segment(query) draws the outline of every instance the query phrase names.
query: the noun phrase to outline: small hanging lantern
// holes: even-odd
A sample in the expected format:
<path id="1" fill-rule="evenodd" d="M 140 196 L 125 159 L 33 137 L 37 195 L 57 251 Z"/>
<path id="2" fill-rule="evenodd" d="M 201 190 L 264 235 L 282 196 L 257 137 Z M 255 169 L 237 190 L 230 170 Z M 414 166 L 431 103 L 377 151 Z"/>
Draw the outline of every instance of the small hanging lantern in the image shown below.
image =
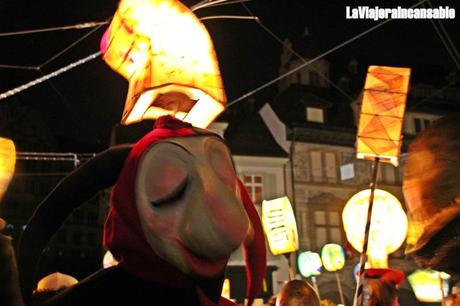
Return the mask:
<path id="1" fill-rule="evenodd" d="M 300 274 L 306 278 L 318 275 L 322 273 L 320 272 L 322 265 L 321 259 L 318 253 L 308 251 L 306 252 L 302 252 L 298 257 L 298 266 Z"/>
<path id="2" fill-rule="evenodd" d="M 121 123 L 127 125 L 147 119 L 154 119 L 164 115 L 171 114 L 198 127 L 206 127 L 224 110 L 226 98 L 213 44 L 205 27 L 190 9 L 177 0 L 122 0 L 101 42 L 103 58 L 109 66 L 129 81 L 129 88 Z"/>
<path id="3" fill-rule="evenodd" d="M 323 246 L 321 253 L 321 257 L 323 265 L 326 270 L 331 272 L 335 272 L 340 270 L 344 267 L 345 263 L 345 256 L 343 248 L 337 244 L 327 244 Z"/>
<path id="4" fill-rule="evenodd" d="M 287 197 L 280 198 L 268 201 L 264 200 L 262 204 L 262 221 L 271 252 L 275 255 L 286 254 L 298 250 L 298 235 L 296 222 L 290 201 Z"/>
<path id="5" fill-rule="evenodd" d="M 450 275 L 443 272 L 439 272 L 434 270 L 423 269 L 419 269 L 414 272 L 408 276 L 408 280 L 415 294 L 417 299 L 422 302 L 430 303 L 441 302 L 445 296 L 447 296 L 449 286 L 448 282 Z"/>
<path id="6" fill-rule="evenodd" d="M 364 159 L 373 160 L 377 157 L 383 162 L 389 162 L 396 166 L 399 164 L 399 157 L 402 140 L 401 135 L 406 102 L 407 93 L 409 88 L 410 68 L 404 68 L 377 66 L 370 66 L 367 75 L 363 95 L 359 122 L 357 142 L 357 159 Z"/>
<path id="7" fill-rule="evenodd" d="M 0 201 L 6 192 L 8 186 L 13 176 L 15 168 L 16 157 L 16 153 L 15 146 L 12 140 L 0 137 Z"/>
<path id="8" fill-rule="evenodd" d="M 397 250 L 401 245 L 406 237 L 408 224 L 406 215 L 398 199 L 390 193 L 376 188 L 374 198 L 374 203 L 369 235 L 369 244 L 367 253 L 369 256 L 369 268 L 388 268 L 387 255 Z M 362 252 L 363 247 L 364 233 L 367 217 L 367 211 L 369 203 L 369 198 L 370 190 L 368 189 L 359 192 L 350 198 L 344 208 L 342 215 L 344 227 L 347 238 L 350 243 L 357 251 Z"/>

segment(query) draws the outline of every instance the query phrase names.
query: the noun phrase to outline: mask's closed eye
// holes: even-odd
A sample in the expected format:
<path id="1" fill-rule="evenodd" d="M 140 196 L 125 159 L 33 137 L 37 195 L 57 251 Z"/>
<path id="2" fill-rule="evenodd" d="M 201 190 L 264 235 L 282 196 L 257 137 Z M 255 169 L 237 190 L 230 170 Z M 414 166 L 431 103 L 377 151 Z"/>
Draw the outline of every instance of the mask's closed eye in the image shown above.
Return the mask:
<path id="1" fill-rule="evenodd" d="M 151 205 L 155 207 L 159 207 L 167 204 L 171 204 L 180 199 L 181 199 L 187 188 L 188 182 L 188 175 L 186 171 L 182 172 L 181 169 L 176 169 L 172 171 L 175 173 L 170 175 L 173 176 L 169 179 L 172 181 L 167 181 L 162 184 L 164 188 L 161 190 L 157 190 L 157 192 L 152 192 L 152 195 L 150 199 Z"/>
<path id="2" fill-rule="evenodd" d="M 152 150 L 155 153 L 152 159 L 144 163 L 144 172 L 142 185 L 148 200 L 153 207 L 160 207 L 174 203 L 181 198 L 186 191 L 189 181 L 189 174 L 186 165 L 186 161 L 189 157 L 189 153 L 177 145 L 169 144 L 161 144 Z"/>

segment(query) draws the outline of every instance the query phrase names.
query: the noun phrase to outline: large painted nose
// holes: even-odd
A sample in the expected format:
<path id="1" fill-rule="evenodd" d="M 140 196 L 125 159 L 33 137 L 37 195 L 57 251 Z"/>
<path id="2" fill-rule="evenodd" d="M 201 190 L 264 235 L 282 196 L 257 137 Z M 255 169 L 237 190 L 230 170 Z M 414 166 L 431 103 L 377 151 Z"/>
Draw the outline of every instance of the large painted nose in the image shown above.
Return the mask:
<path id="1" fill-rule="evenodd" d="M 236 187 L 236 176 L 232 187 L 211 175 L 206 174 L 199 177 L 203 178 L 198 182 L 193 182 L 191 187 L 193 194 L 193 199 L 187 208 L 182 225 L 181 238 L 186 247 L 199 256 L 210 259 L 215 259 L 230 255 L 235 250 L 240 246 L 250 231 L 250 221 L 240 199 L 238 187 Z"/>

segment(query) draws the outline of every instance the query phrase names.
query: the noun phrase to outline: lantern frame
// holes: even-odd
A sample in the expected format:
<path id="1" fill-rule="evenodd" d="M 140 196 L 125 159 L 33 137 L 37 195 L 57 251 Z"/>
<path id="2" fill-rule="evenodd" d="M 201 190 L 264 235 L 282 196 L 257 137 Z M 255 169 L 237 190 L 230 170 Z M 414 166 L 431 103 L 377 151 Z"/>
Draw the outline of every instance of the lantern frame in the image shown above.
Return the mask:
<path id="1" fill-rule="evenodd" d="M 307 251 L 303 252 L 298 255 L 297 263 L 300 274 L 306 278 L 316 276 L 321 274 L 321 269 L 323 265 L 319 254 L 315 252 Z"/>
<path id="2" fill-rule="evenodd" d="M 292 206 L 287 196 L 271 200 L 264 200 L 262 203 L 262 222 L 267 238 L 270 250 L 275 255 L 285 254 L 297 251 L 299 247 L 297 226 Z"/>
<path id="3" fill-rule="evenodd" d="M 393 194 L 381 189 L 375 189 L 374 203 L 369 235 L 369 243 L 368 254 L 374 250 L 378 250 L 381 246 L 387 255 L 399 249 L 406 237 L 408 225 L 407 217 L 399 200 Z M 342 218 L 347 239 L 350 243 L 358 252 L 362 252 L 363 244 L 365 233 L 364 229 L 365 227 L 369 202 L 370 188 L 359 192 L 352 196 L 347 202 L 343 210 Z M 384 233 L 387 238 L 389 233 L 395 236 L 384 240 L 377 236 Z M 385 217 L 387 212 L 394 213 L 393 217 Z M 384 220 L 389 223 L 385 228 Z M 400 226 L 398 229 L 396 225 Z"/>
<path id="4" fill-rule="evenodd" d="M 321 259 L 324 267 L 327 271 L 331 272 L 335 272 L 340 270 L 344 267 L 345 263 L 345 254 L 343 249 L 340 245 L 331 243 L 323 246 L 321 253 Z"/>

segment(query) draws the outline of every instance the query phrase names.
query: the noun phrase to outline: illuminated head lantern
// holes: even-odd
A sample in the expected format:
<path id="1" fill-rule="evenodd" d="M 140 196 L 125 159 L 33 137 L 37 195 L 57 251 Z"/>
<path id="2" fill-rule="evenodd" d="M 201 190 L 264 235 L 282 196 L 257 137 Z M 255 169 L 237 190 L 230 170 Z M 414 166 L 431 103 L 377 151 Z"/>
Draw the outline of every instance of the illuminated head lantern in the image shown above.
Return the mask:
<path id="1" fill-rule="evenodd" d="M 398 199 L 390 193 L 383 190 L 375 189 L 374 203 L 370 228 L 368 252 L 370 268 L 387 268 L 387 255 L 397 250 L 404 241 L 407 231 L 407 218 Z M 348 240 L 357 251 L 362 252 L 364 236 L 364 230 L 366 223 L 370 191 L 369 189 L 360 192 L 351 197 L 344 208 L 342 216 L 345 232 Z"/>
<path id="2" fill-rule="evenodd" d="M 294 213 L 290 202 L 287 197 L 281 197 L 270 201 L 264 200 L 262 204 L 262 219 L 264 228 L 271 252 L 275 255 L 286 254 L 298 250 L 298 233 Z"/>
<path id="3" fill-rule="evenodd" d="M 389 67 L 381 66 L 370 66 L 367 74 L 361 107 L 357 137 L 357 158 L 364 159 L 373 160 L 378 157 L 381 161 L 391 163 L 396 166 L 399 164 L 399 156 L 402 143 L 402 138 L 401 134 L 406 103 L 407 94 L 409 87 L 410 68 Z"/>
<path id="4" fill-rule="evenodd" d="M 112 191 L 112 206 L 105 228 L 104 243 L 119 261 L 120 265 L 135 275 L 158 279 L 173 286 L 189 282 L 191 277 L 214 279 L 222 277 L 230 255 L 235 250 L 242 245 L 246 255 L 248 279 L 248 299 L 252 300 L 261 287 L 266 263 L 265 244 L 261 222 L 256 210 L 247 192 L 237 177 L 229 150 L 220 137 L 203 130 L 193 128 L 188 124 L 171 117 L 161 117 L 156 122 L 156 129 L 147 134 L 133 147 L 117 182 Z"/>
<path id="5" fill-rule="evenodd" d="M 169 114 L 199 127 L 206 127 L 225 108 L 226 98 L 213 44 L 205 27 L 190 9 L 177 0 L 122 0 L 114 17 L 101 42 L 103 57 L 107 64 L 129 81 L 129 89 L 121 122 L 125 124 L 131 124 L 148 118 L 153 119 Z"/>
<path id="6" fill-rule="evenodd" d="M 322 266 L 322 262 L 320 257 L 318 253 L 307 251 L 299 254 L 297 262 L 300 274 L 303 276 L 307 278 L 308 277 L 320 275 L 321 273 L 320 271 Z"/>
<path id="7" fill-rule="evenodd" d="M 213 277 L 222 273 L 226 266 L 229 255 L 242 243 L 252 228 L 240 198 L 236 177 L 229 149 L 216 137 L 184 137 L 159 141 L 146 151 L 140 162 L 136 180 L 136 189 L 137 207 L 145 237 L 152 248 L 160 257 L 177 267 L 186 274 L 195 274 L 206 277 Z"/>
<path id="8" fill-rule="evenodd" d="M 445 273 L 433 270 L 428 270 L 420 269 L 415 271 L 408 276 L 408 280 L 416 296 L 419 301 L 428 303 L 441 302 L 448 292 L 449 286 L 448 281 L 451 276 Z M 441 291 L 442 289 L 444 293 Z"/>
<path id="9" fill-rule="evenodd" d="M 321 257 L 323 265 L 326 270 L 331 272 L 335 272 L 340 270 L 344 267 L 345 263 L 345 256 L 343 248 L 339 244 L 327 244 L 323 246 L 321 253 Z"/>

